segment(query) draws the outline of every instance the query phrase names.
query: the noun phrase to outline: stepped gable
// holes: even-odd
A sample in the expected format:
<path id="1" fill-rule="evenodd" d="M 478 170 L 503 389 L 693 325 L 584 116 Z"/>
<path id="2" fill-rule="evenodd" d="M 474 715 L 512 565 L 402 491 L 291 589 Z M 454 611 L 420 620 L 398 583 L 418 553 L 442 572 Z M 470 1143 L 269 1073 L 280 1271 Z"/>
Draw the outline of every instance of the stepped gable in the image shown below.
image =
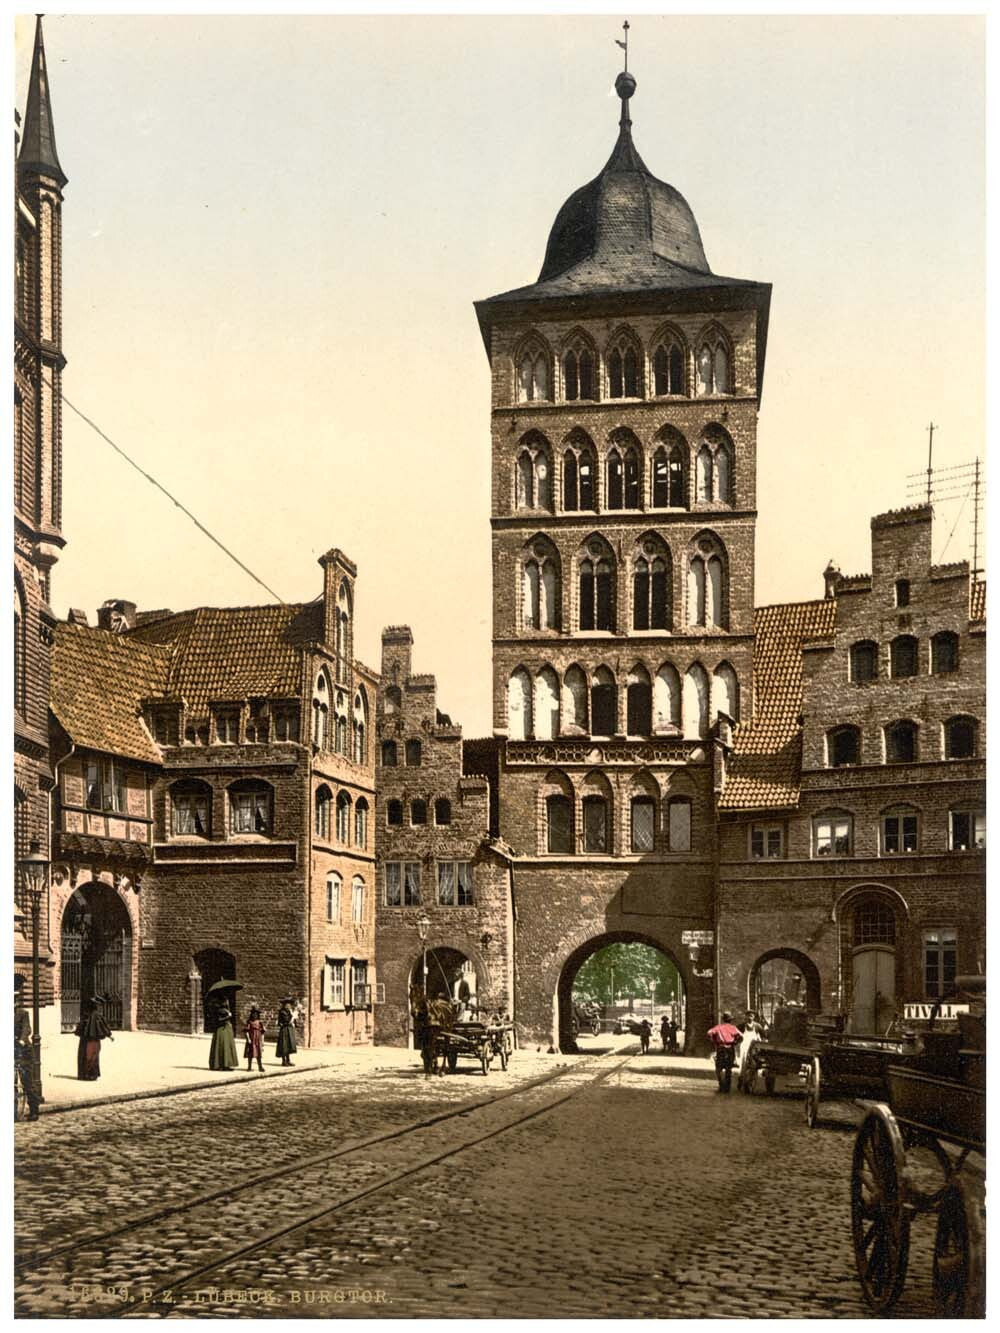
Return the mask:
<path id="1" fill-rule="evenodd" d="M 756 608 L 754 661 L 755 707 L 753 721 L 737 725 L 718 809 L 734 811 L 793 807 L 798 804 L 801 757 L 802 649 L 807 642 L 831 637 L 835 626 L 836 599 L 810 601 Z"/>
<path id="2" fill-rule="evenodd" d="M 158 765 L 161 753 L 141 720 L 141 700 L 164 693 L 170 667 L 171 649 L 167 646 L 138 642 L 130 636 L 78 624 L 61 623 L 56 627 L 52 663 L 50 707 L 55 717 L 76 745 Z"/>
<path id="3" fill-rule="evenodd" d="M 322 641 L 323 607 L 319 601 L 307 604 L 278 605 L 232 608 L 196 608 L 132 629 L 127 637 L 148 643 L 171 644 L 173 649 L 165 696 L 183 700 L 188 709 L 203 710 L 212 700 L 232 700 L 260 696 L 299 696 L 302 682 L 301 650 L 308 644 Z"/>

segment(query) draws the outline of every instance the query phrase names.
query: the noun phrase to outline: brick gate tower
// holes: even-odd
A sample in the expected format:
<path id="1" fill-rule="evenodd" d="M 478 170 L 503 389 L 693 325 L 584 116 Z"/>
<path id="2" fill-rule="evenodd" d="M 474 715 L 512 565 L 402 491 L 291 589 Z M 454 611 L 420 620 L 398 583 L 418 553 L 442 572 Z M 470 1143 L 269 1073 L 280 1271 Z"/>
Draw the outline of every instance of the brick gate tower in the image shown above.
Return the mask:
<path id="1" fill-rule="evenodd" d="M 492 373 L 493 730 L 504 740 L 500 785 L 500 833 L 517 853 L 513 869 L 516 1009 L 522 1040 L 569 1045 L 572 979 L 585 958 L 613 940 L 655 944 L 675 962 L 686 990 L 688 1045 L 709 1027 L 713 995 L 716 739 L 726 743 L 730 722 L 751 711 L 756 424 L 765 354 L 770 285 L 712 274 L 692 211 L 677 190 L 652 176 L 633 145 L 629 109 L 636 81 L 626 72 L 615 83 L 622 105 L 618 140 L 601 174 L 570 196 L 555 218 L 538 282 L 476 303 Z"/>

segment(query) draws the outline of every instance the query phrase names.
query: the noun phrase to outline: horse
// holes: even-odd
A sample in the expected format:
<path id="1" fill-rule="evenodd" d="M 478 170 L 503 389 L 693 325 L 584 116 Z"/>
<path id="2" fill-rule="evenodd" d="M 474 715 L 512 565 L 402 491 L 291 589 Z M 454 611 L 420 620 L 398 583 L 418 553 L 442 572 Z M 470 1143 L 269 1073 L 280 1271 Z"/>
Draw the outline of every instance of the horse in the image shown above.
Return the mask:
<path id="1" fill-rule="evenodd" d="M 456 1017 L 456 1006 L 446 998 L 429 998 L 421 988 L 412 987 L 410 991 L 410 1009 L 414 1027 L 415 1042 L 420 1051 L 425 1074 L 429 1075 L 436 1070 L 443 1075 L 445 1063 L 443 1052 L 438 1063 L 438 1033 L 453 1031 Z"/>

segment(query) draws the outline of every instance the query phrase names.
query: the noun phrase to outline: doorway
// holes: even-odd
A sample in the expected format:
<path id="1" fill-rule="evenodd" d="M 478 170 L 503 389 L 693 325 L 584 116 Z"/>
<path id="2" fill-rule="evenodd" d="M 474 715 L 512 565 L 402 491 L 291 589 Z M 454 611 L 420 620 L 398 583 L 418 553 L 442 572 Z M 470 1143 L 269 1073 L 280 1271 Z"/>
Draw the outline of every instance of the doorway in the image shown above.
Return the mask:
<path id="1" fill-rule="evenodd" d="M 74 1031 L 90 1001 L 96 996 L 102 996 L 104 1017 L 112 1029 L 121 1030 L 131 1021 L 131 999 L 132 930 L 127 910 L 116 891 L 108 886 L 95 881 L 74 891 L 63 912 L 60 943 L 61 995 L 60 1023 L 63 1031 Z"/>
<path id="2" fill-rule="evenodd" d="M 194 956 L 194 962 L 201 976 L 201 989 L 204 1031 L 208 1033 L 213 1032 L 216 1025 L 215 1010 L 217 1006 L 215 997 L 210 997 L 211 987 L 219 980 L 236 980 L 236 959 L 232 953 L 218 948 L 203 949 Z M 236 997 L 230 993 L 229 1000 L 233 1001 Z"/>

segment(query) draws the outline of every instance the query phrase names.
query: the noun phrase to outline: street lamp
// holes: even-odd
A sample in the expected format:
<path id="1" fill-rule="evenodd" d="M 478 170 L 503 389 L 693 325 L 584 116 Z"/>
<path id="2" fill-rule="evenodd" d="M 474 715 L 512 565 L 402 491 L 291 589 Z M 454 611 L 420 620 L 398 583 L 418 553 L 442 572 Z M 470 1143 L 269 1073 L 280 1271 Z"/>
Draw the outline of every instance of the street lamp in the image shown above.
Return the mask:
<path id="1" fill-rule="evenodd" d="M 18 864 L 31 912 L 32 930 L 32 1040 L 31 1063 L 33 1089 L 38 1100 L 42 1101 L 40 1040 L 39 1025 L 40 1021 L 39 970 L 39 932 L 41 903 L 46 884 L 49 862 L 40 849 L 39 840 L 33 839 L 27 855 L 19 860 Z"/>
<path id="2" fill-rule="evenodd" d="M 656 986 L 655 980 L 652 980 L 648 983 L 650 995 L 650 1013 L 651 1021 L 654 1017 L 654 998 Z"/>
<path id="3" fill-rule="evenodd" d="M 428 973 L 426 944 L 431 923 L 426 913 L 422 911 L 416 922 L 417 931 L 422 947 L 422 967 L 423 993 L 425 1000 L 427 996 L 427 979 Z"/>

